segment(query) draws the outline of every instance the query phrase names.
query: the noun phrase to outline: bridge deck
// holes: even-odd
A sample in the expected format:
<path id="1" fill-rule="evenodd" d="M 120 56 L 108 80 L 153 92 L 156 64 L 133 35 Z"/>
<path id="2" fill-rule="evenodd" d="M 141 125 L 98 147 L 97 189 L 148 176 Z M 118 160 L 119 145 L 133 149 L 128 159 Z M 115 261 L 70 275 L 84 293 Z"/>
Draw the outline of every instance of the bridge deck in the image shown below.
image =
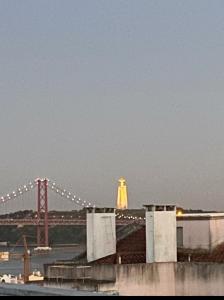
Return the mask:
<path id="1" fill-rule="evenodd" d="M 48 221 L 49 226 L 62 225 L 86 225 L 86 219 L 81 219 L 75 218 L 71 219 L 59 218 L 49 218 Z M 19 226 L 20 225 L 32 225 L 36 226 L 38 223 L 38 222 L 37 219 L 34 219 L 31 218 L 27 219 L 0 219 L 0 226 L 13 225 Z M 116 220 L 116 225 L 124 225 L 132 223 L 135 223 L 135 221 L 126 219 L 124 220 L 119 220 Z M 39 223 L 40 225 L 44 225 L 44 220 L 41 220 Z M 143 220 L 142 223 L 143 224 L 144 224 Z M 139 220 L 138 223 L 139 225 Z"/>

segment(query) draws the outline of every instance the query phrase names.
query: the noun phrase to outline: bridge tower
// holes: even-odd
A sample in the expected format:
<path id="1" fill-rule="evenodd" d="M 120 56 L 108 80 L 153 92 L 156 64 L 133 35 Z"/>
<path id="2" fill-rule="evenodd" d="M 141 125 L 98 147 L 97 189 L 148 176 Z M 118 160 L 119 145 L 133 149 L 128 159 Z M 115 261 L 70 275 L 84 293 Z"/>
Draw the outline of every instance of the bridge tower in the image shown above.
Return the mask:
<path id="1" fill-rule="evenodd" d="M 128 208 L 128 204 L 127 191 L 126 180 L 123 178 L 121 178 L 117 181 L 119 182 L 117 198 L 117 209 L 126 209 Z"/>
<path id="2" fill-rule="evenodd" d="M 38 203 L 37 212 L 37 245 L 38 247 L 43 246 L 47 247 L 49 246 L 48 237 L 48 195 L 47 191 L 48 185 L 48 180 L 46 179 L 39 179 L 37 180 L 38 192 L 38 198 L 37 205 Z"/>

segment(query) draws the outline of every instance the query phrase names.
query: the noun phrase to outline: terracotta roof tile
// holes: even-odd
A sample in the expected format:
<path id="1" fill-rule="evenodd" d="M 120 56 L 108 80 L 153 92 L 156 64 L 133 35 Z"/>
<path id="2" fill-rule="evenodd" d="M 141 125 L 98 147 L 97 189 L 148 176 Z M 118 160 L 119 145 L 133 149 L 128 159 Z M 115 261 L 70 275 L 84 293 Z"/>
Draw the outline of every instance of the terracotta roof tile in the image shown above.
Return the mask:
<path id="1" fill-rule="evenodd" d="M 124 238 L 117 241 L 117 253 L 100 259 L 93 262 L 91 263 L 104 264 L 114 264 L 119 263 L 119 257 L 122 264 L 146 263 L 146 254 L 145 256 L 146 250 L 145 230 L 145 226 L 141 226 L 140 229 L 134 230 L 133 232 L 129 232 Z"/>
<path id="2" fill-rule="evenodd" d="M 216 262 L 223 263 L 224 261 L 224 243 L 223 243 L 219 245 L 211 251 L 195 250 L 179 249 L 178 252 L 178 261 L 188 261 L 190 254 L 190 261 L 197 262 Z"/>

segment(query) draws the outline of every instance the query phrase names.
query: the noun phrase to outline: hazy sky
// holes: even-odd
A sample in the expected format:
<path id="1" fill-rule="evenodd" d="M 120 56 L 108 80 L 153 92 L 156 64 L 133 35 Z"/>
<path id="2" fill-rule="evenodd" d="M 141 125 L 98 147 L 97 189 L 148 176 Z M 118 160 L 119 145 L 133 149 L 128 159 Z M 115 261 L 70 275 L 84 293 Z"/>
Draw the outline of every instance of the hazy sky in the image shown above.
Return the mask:
<path id="1" fill-rule="evenodd" d="M 100 206 L 115 206 L 118 180 L 122 175 L 127 181 L 130 207 L 135 208 L 152 203 L 173 203 L 187 208 L 224 209 L 224 0 L 37 0 L 0 0 L 0 137 L 0 195 L 4 194 L 38 176 L 50 178 L 83 198 Z"/>

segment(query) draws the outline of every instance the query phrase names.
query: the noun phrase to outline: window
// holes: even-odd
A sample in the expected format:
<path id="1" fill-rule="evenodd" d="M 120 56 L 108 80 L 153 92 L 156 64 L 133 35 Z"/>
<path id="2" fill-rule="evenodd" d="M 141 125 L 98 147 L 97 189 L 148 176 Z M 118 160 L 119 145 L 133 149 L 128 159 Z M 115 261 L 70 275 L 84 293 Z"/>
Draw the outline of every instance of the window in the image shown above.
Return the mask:
<path id="1" fill-rule="evenodd" d="M 183 247 L 183 227 L 177 227 L 177 248 Z"/>

